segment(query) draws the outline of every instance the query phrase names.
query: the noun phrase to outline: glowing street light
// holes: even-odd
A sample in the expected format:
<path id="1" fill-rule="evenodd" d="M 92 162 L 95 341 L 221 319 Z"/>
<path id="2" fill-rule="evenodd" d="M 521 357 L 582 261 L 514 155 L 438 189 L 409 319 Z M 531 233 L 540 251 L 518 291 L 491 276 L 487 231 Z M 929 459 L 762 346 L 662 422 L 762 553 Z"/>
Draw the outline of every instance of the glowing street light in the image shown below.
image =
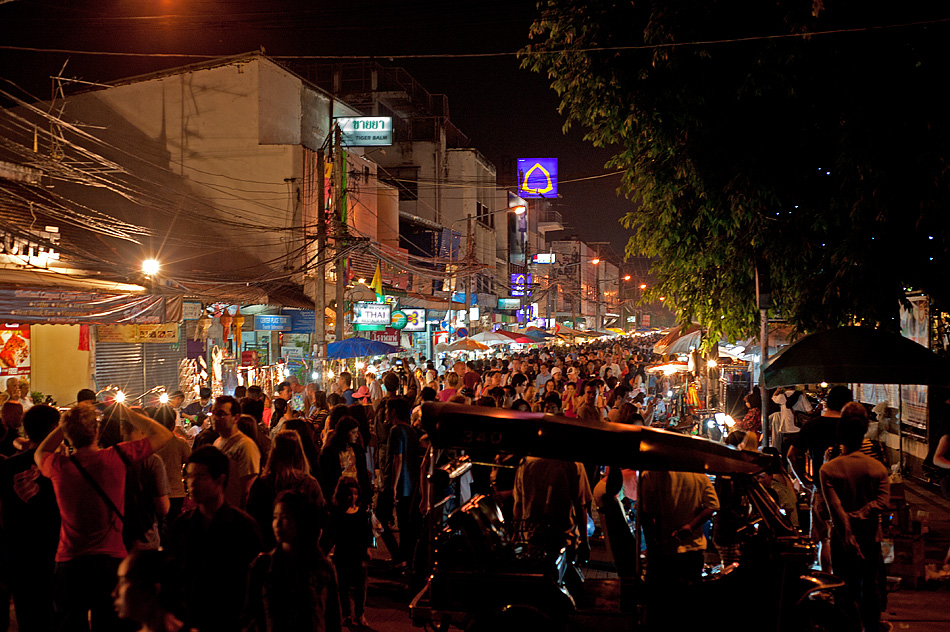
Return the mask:
<path id="1" fill-rule="evenodd" d="M 126 397 L 125 393 L 120 390 L 117 390 L 114 397 L 115 402 L 119 403 L 123 403 L 125 401 Z"/>
<path id="2" fill-rule="evenodd" d="M 159 395 L 159 402 L 162 404 L 167 404 L 169 400 L 169 396 L 167 392 L 164 392 Z"/>
<path id="3" fill-rule="evenodd" d="M 642 285 L 641 283 L 639 287 L 642 291 L 643 290 L 647 288 L 647 285 L 644 283 Z"/>
<path id="4" fill-rule="evenodd" d="M 160 264 L 158 260 L 154 259 L 146 259 L 142 264 L 142 270 L 145 275 L 150 276 L 154 275 L 158 273 L 160 269 Z"/>
<path id="5" fill-rule="evenodd" d="M 591 260 L 591 264 L 596 265 L 598 265 L 599 264 L 601 260 L 599 258 L 595 258 Z"/>
<path id="6" fill-rule="evenodd" d="M 516 205 L 502 210 L 506 210 L 512 212 L 517 215 L 521 215 L 525 213 L 527 209 L 525 205 Z"/>
<path id="7" fill-rule="evenodd" d="M 629 281 L 631 279 L 631 275 L 625 275 L 623 278 L 624 281 Z"/>

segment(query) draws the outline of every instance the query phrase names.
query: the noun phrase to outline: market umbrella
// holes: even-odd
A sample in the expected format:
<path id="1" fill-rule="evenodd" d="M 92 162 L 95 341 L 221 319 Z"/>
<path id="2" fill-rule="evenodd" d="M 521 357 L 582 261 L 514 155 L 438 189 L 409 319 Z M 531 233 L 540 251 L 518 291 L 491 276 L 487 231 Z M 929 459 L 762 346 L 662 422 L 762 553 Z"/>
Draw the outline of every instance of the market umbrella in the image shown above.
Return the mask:
<path id="1" fill-rule="evenodd" d="M 469 351 L 481 351 L 489 349 L 490 347 L 475 340 L 469 337 L 462 338 L 453 343 L 449 344 L 445 349 L 446 352 Z"/>
<path id="2" fill-rule="evenodd" d="M 487 345 L 511 344 L 513 341 L 510 337 L 494 332 L 485 331 L 470 337 L 471 339 Z"/>
<path id="3" fill-rule="evenodd" d="M 504 330 L 497 330 L 495 333 L 505 336 L 509 338 L 511 342 L 513 342 L 529 344 L 537 342 L 537 341 L 526 336 L 524 334 L 511 332 Z"/>
<path id="4" fill-rule="evenodd" d="M 683 354 L 688 353 L 700 346 L 701 340 L 701 330 L 696 330 L 677 339 L 666 348 L 665 354 Z"/>
<path id="5" fill-rule="evenodd" d="M 783 349 L 762 365 L 764 383 L 769 387 L 821 383 L 914 384 L 950 385 L 950 361 L 940 357 L 921 345 L 901 335 L 867 327 L 840 327 L 808 335 Z"/>
<path id="6" fill-rule="evenodd" d="M 328 358 L 335 359 L 345 359 L 358 357 L 384 355 L 393 354 L 403 350 L 399 347 L 393 346 L 388 344 L 359 337 L 353 337 L 327 345 Z"/>
<path id="7" fill-rule="evenodd" d="M 526 330 L 521 334 L 519 334 L 531 339 L 534 342 L 544 342 L 551 338 L 555 338 L 556 337 L 539 330 Z"/>
<path id="8" fill-rule="evenodd" d="M 684 336 L 688 335 L 699 330 L 699 325 L 679 325 L 675 327 L 665 336 L 655 343 L 653 349 L 654 353 L 664 355 L 669 353 L 668 348 L 679 339 Z"/>

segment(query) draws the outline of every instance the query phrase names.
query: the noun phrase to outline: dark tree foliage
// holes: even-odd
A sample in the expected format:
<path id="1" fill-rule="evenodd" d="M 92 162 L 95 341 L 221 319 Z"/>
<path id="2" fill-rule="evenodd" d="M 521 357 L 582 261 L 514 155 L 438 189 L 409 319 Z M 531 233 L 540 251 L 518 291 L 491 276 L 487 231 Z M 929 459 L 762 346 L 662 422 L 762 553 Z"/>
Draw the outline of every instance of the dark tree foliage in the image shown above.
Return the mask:
<path id="1" fill-rule="evenodd" d="M 855 321 L 894 329 L 905 287 L 928 291 L 939 303 L 948 297 L 948 115 L 947 85 L 950 71 L 950 8 L 939 3 L 815 0 L 782 2 L 755 0 L 548 0 L 531 30 L 533 44 L 520 53 L 525 67 L 549 76 L 567 123 L 587 127 L 586 140 L 618 151 L 608 166 L 625 170 L 621 192 L 633 200 L 632 210 L 621 222 L 633 231 L 626 252 L 655 257 L 653 298 L 663 295 L 682 321 L 696 318 L 715 335 L 739 337 L 756 331 L 755 260 L 760 259 L 771 273 L 775 311 L 800 331 L 821 329 Z"/>

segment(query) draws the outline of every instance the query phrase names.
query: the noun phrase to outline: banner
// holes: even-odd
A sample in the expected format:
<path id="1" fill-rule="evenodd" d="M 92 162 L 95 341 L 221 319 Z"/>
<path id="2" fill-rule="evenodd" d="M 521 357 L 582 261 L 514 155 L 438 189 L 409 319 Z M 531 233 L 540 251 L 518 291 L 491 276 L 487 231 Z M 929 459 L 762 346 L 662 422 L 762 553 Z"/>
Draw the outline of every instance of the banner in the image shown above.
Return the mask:
<path id="1" fill-rule="evenodd" d="M 178 343 L 180 329 L 178 323 L 164 323 L 153 325 L 148 324 L 142 325 L 101 325 L 97 327 L 97 341 L 112 343 Z"/>
<path id="2" fill-rule="evenodd" d="M 12 328 L 0 328 L 0 376 L 28 376 L 30 372 L 30 333 L 29 326 Z"/>
<path id="3" fill-rule="evenodd" d="M 388 327 L 382 331 L 374 331 L 370 332 L 370 339 L 376 341 L 396 346 L 399 346 L 399 331 Z"/>
<path id="4" fill-rule="evenodd" d="M 166 322 L 164 297 L 148 295 L 112 294 L 51 289 L 0 289 L 0 321 L 24 323 L 67 324 L 156 324 Z"/>

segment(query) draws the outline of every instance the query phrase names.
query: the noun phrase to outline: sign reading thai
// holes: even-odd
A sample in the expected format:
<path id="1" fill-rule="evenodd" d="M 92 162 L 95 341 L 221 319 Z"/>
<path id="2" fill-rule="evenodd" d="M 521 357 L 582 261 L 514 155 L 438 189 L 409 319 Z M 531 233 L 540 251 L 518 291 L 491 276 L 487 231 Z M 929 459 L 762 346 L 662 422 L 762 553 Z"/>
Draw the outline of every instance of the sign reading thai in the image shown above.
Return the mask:
<path id="1" fill-rule="evenodd" d="M 359 302 L 353 305 L 353 323 L 363 325 L 378 325 L 389 326 L 391 323 L 391 318 L 392 306 L 384 303 L 377 303 Z"/>

